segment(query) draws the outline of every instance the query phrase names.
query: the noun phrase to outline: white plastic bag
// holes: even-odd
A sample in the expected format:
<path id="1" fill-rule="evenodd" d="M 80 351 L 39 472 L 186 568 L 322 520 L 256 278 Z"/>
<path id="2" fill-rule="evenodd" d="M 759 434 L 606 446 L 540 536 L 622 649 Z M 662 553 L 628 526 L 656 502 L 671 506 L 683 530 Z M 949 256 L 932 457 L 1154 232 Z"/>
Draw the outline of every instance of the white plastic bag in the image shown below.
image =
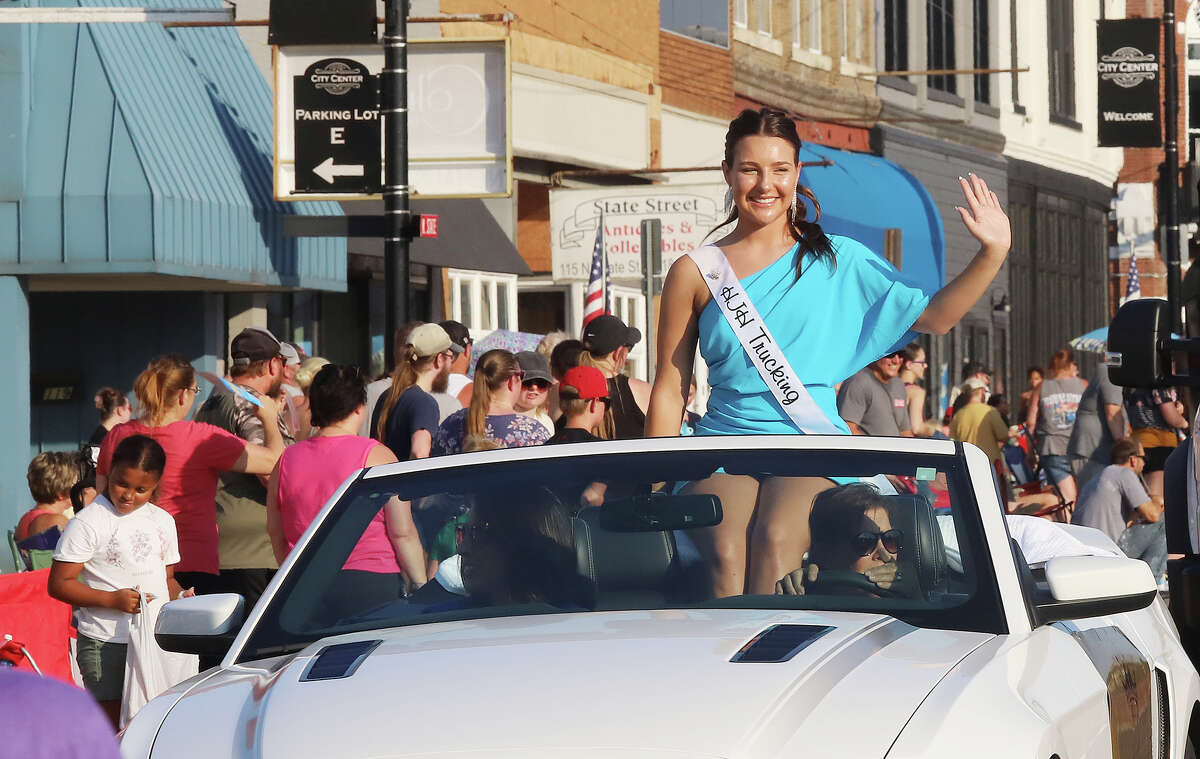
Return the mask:
<path id="1" fill-rule="evenodd" d="M 158 645 L 154 637 L 155 621 L 165 599 L 156 599 L 147 603 L 144 592 L 140 597 L 140 613 L 131 615 L 129 644 L 128 642 L 120 724 L 123 728 L 142 706 L 174 685 L 197 674 L 199 665 L 197 656 L 163 651 Z"/>

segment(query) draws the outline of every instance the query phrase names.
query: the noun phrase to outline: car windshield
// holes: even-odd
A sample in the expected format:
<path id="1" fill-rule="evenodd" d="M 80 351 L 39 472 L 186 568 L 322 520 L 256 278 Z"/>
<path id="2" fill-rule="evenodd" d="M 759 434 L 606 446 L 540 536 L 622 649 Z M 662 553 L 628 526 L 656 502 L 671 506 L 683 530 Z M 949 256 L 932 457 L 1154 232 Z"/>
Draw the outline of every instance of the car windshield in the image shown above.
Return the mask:
<path id="1" fill-rule="evenodd" d="M 237 659 L 243 661 L 295 650 L 329 635 L 392 627 L 504 616 L 677 608 L 758 608 L 879 612 L 925 627 L 1003 632 L 1001 610 L 974 495 L 960 457 L 948 454 L 750 447 L 684 450 L 639 450 L 591 443 L 543 449 L 539 457 L 474 454 L 419 467 L 408 464 L 368 473 L 351 484 L 325 518 L 294 550 L 301 554 L 264 610 Z M 406 510 L 420 537 L 431 579 L 418 589 L 396 570 L 400 550 L 392 551 Z"/>

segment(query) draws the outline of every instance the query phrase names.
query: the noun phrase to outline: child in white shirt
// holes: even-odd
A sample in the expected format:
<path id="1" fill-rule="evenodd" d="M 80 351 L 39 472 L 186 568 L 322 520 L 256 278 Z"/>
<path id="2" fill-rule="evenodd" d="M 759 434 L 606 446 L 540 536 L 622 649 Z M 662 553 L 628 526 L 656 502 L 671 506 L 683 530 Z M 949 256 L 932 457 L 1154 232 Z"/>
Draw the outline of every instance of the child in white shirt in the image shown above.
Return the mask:
<path id="1" fill-rule="evenodd" d="M 178 598 L 185 595 L 174 576 L 174 565 L 180 560 L 174 517 L 150 502 L 163 472 L 166 458 L 162 447 L 149 436 L 134 435 L 122 441 L 114 452 L 105 494 L 101 494 L 69 522 L 55 552 L 48 585 L 49 595 L 77 607 L 77 661 L 87 690 L 94 696 L 116 727 L 119 723 L 131 615 L 139 613 L 139 589 L 149 601 L 155 598 Z"/>

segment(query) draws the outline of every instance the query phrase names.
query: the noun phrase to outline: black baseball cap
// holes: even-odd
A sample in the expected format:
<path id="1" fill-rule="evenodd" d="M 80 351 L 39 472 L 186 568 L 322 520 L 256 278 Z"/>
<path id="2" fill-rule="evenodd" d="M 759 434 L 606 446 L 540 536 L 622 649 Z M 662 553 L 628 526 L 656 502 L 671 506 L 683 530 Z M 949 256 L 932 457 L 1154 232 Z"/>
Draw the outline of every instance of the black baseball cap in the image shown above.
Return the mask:
<path id="1" fill-rule="evenodd" d="M 610 353 L 622 346 L 632 347 L 642 340 L 642 333 L 636 328 L 627 326 L 616 316 L 606 314 L 593 318 L 584 328 L 581 340 L 585 349 L 594 356 L 602 356 Z"/>
<path id="2" fill-rule="evenodd" d="M 553 385 L 553 379 L 548 360 L 541 354 L 534 351 L 523 351 L 516 354 L 517 361 L 524 375 L 523 380 L 527 382 L 531 380 L 541 380 Z"/>
<path id="3" fill-rule="evenodd" d="M 281 343 L 268 329 L 253 327 L 249 327 L 244 329 L 233 338 L 230 351 L 233 364 L 238 365 L 245 365 L 270 359 L 281 355 Z"/>
<path id="4" fill-rule="evenodd" d="M 451 349 L 455 354 L 462 354 L 472 342 L 469 330 L 465 325 L 460 322 L 453 320 L 447 320 L 439 324 L 449 336 L 452 342 Z"/>

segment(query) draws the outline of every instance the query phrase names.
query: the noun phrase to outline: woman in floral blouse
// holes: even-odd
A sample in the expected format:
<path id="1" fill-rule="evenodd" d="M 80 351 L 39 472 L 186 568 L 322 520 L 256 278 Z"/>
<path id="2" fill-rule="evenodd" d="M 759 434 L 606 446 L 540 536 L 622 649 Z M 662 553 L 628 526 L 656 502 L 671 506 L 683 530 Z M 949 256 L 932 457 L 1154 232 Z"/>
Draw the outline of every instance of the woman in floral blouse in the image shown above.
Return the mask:
<path id="1" fill-rule="evenodd" d="M 498 349 L 485 352 L 476 363 L 472 400 L 469 407 L 452 414 L 445 419 L 434 436 L 432 455 L 443 455 L 463 452 L 464 448 L 472 449 L 480 447 L 478 441 L 491 440 L 500 447 L 517 447 L 538 445 L 548 440 L 549 432 L 537 419 L 516 412 L 514 404 L 522 388 L 523 373 L 513 353 Z"/>

